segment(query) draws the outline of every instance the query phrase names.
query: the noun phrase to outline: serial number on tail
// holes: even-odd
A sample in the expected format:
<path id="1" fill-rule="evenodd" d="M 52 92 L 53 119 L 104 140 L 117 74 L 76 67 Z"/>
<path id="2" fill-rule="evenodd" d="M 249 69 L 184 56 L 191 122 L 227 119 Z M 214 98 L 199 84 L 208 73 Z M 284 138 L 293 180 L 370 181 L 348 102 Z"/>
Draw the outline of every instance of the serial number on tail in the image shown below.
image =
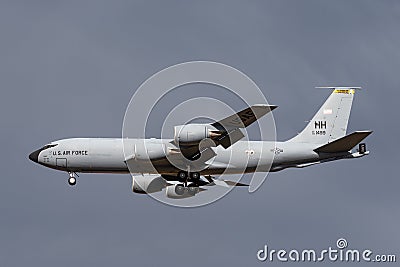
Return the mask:
<path id="1" fill-rule="evenodd" d="M 316 131 L 312 131 L 312 135 L 326 135 L 326 131 L 320 130 L 322 131 L 318 130 Z"/>

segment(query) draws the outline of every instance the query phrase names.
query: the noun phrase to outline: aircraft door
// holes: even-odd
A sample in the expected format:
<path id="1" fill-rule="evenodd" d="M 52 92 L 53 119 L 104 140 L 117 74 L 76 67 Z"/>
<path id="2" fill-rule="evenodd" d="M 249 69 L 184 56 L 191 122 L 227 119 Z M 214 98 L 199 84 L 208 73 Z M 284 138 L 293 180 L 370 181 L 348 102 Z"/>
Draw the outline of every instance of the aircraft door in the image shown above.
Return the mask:
<path id="1" fill-rule="evenodd" d="M 67 159 L 65 158 L 56 158 L 56 165 L 57 167 L 61 167 L 66 168 L 67 166 Z"/>

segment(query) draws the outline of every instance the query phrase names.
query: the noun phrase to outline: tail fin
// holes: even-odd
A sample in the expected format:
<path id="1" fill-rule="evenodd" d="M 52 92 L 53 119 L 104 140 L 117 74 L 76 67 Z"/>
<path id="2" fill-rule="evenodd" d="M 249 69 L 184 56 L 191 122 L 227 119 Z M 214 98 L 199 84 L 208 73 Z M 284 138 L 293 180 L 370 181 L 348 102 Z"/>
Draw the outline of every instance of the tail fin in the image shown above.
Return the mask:
<path id="1" fill-rule="evenodd" d="M 303 131 L 289 141 L 295 142 L 319 144 L 325 144 L 342 137 L 346 135 L 347 127 L 355 91 L 355 89 L 359 89 L 361 88 L 349 87 L 322 87 L 325 88 L 333 89 L 332 93 Z"/>

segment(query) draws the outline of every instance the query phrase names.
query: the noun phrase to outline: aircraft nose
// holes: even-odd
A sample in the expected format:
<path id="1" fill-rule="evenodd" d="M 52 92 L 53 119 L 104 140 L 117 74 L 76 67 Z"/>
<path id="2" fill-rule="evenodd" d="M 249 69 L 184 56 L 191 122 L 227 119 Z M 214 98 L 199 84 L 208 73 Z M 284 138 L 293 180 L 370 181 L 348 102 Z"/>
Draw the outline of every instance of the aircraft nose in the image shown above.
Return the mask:
<path id="1" fill-rule="evenodd" d="M 29 154 L 29 159 L 33 161 L 34 162 L 38 163 L 38 158 L 39 154 L 41 151 L 41 149 L 39 149 Z"/>

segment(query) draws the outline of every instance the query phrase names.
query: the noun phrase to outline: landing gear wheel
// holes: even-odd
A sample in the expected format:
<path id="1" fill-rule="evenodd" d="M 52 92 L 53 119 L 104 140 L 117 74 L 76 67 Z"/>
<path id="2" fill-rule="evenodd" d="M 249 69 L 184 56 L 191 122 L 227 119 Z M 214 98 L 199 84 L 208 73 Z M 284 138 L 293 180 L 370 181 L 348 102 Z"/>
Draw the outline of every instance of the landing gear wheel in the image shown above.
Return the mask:
<path id="1" fill-rule="evenodd" d="M 190 175 L 193 180 L 198 180 L 200 177 L 200 173 L 198 172 L 194 172 L 190 174 Z"/>
<path id="2" fill-rule="evenodd" d="M 184 185 L 180 184 L 176 185 L 175 189 L 175 193 L 178 195 L 183 195 L 185 190 L 185 189 Z"/>
<path id="3" fill-rule="evenodd" d="M 192 186 L 190 186 L 186 189 L 188 189 L 188 193 L 193 196 L 198 193 L 198 187 Z"/>
<path id="4" fill-rule="evenodd" d="M 70 186 L 74 186 L 76 183 L 76 178 L 74 177 L 70 177 L 68 180 L 68 182 Z"/>
<path id="5" fill-rule="evenodd" d="M 186 172 L 182 171 L 179 171 L 177 177 L 178 175 L 179 180 L 183 182 L 186 181 L 188 176 Z"/>

